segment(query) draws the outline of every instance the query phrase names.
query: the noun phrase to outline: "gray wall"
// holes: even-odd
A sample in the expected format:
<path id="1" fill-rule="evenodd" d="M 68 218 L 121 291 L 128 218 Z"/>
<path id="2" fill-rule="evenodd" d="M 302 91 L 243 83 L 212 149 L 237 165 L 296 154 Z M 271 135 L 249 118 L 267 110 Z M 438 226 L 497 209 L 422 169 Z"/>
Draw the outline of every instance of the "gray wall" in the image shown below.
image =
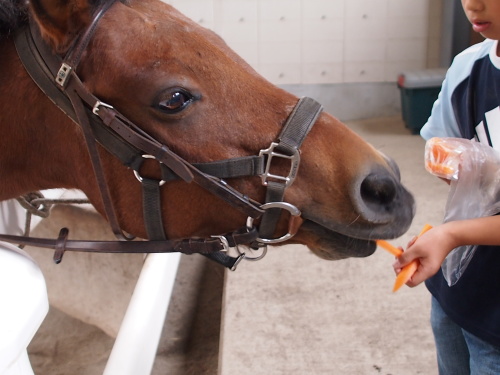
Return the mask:
<path id="1" fill-rule="evenodd" d="M 390 83 L 377 82 L 375 83 L 355 83 L 333 84 L 304 84 L 280 85 L 280 87 L 298 96 L 308 96 L 313 98 L 322 103 L 326 111 L 330 113 L 342 121 L 346 121 L 377 117 L 397 116 L 401 116 L 401 106 L 399 90 L 395 82 Z"/>

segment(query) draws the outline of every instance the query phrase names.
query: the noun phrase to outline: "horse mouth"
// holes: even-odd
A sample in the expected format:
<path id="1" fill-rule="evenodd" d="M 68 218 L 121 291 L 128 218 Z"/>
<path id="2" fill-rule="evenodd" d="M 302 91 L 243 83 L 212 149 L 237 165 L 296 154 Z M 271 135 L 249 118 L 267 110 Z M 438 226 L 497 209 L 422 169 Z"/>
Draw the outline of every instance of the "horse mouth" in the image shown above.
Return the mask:
<path id="1" fill-rule="evenodd" d="M 338 260 L 353 257 L 366 257 L 372 255 L 376 249 L 376 244 L 374 240 L 370 240 L 351 237 L 334 231 L 327 228 L 310 220 L 305 220 L 301 228 L 308 236 L 311 235 L 315 239 L 312 241 L 308 241 L 308 247 L 314 254 L 323 259 L 330 260 Z"/>

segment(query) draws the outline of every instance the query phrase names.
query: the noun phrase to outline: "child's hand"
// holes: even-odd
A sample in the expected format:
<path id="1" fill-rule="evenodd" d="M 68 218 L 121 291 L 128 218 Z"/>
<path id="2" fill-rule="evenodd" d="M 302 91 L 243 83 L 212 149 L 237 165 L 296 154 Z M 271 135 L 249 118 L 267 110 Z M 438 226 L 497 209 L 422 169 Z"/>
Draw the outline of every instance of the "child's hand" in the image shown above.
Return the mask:
<path id="1" fill-rule="evenodd" d="M 443 224 L 430 230 L 419 237 L 414 237 L 409 243 L 407 249 L 397 260 L 393 265 L 395 272 L 399 273 L 401 269 L 415 259 L 418 259 L 419 265 L 411 280 L 407 282 L 408 286 L 413 287 L 418 285 L 438 272 L 442 263 L 448 254 L 454 247 L 449 239 L 449 235 L 447 235 L 447 225 Z"/>

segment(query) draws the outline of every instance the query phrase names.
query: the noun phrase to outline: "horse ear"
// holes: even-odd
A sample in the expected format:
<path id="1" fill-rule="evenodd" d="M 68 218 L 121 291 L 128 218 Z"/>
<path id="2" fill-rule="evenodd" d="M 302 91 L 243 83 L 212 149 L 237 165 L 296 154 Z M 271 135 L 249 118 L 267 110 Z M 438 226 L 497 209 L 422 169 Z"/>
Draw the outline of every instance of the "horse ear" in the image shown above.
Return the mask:
<path id="1" fill-rule="evenodd" d="M 92 6 L 89 2 L 92 0 L 30 0 L 29 2 L 31 11 L 41 31 L 42 35 L 52 46 L 56 52 L 62 54 L 66 52 L 76 35 L 91 22 L 91 12 Z"/>

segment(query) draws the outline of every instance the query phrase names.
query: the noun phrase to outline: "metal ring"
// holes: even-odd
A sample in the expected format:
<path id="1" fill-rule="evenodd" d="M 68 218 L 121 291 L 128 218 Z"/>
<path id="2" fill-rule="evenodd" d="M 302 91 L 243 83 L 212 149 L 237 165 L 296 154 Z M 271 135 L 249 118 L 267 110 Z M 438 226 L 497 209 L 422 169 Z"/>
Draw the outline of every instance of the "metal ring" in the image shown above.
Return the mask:
<path id="1" fill-rule="evenodd" d="M 133 172 L 137 180 L 142 183 L 143 182 L 143 178 L 140 176 L 138 171 L 134 170 L 133 171 Z M 144 154 L 143 153 L 142 158 L 149 159 L 153 159 L 157 160 L 156 157 L 153 156 L 148 154 Z M 159 185 L 160 186 L 164 185 L 167 182 L 164 180 L 160 180 Z M 160 161 L 158 162 L 161 164 L 162 164 Z"/>
<path id="2" fill-rule="evenodd" d="M 263 244 L 261 247 L 262 249 L 262 253 L 259 255 L 253 257 L 249 257 L 247 253 L 243 251 L 240 251 L 239 247 L 237 247 L 237 250 L 240 255 L 244 256 L 244 259 L 248 261 L 258 261 L 262 259 L 266 256 L 267 252 L 267 244 Z M 253 249 L 249 249 L 249 251 L 254 251 Z"/>
<path id="3" fill-rule="evenodd" d="M 301 216 L 301 211 L 297 207 L 289 203 L 285 202 L 271 202 L 263 204 L 259 207 L 265 210 L 265 209 L 278 208 L 287 210 L 292 216 Z M 257 238 L 256 241 L 260 243 L 269 244 L 273 244 L 283 242 L 288 240 L 294 236 L 292 233 L 287 233 L 281 237 L 274 239 L 267 239 Z M 248 216 L 246 224 L 247 228 L 248 229 L 254 228 L 253 227 L 254 218 Z"/>

